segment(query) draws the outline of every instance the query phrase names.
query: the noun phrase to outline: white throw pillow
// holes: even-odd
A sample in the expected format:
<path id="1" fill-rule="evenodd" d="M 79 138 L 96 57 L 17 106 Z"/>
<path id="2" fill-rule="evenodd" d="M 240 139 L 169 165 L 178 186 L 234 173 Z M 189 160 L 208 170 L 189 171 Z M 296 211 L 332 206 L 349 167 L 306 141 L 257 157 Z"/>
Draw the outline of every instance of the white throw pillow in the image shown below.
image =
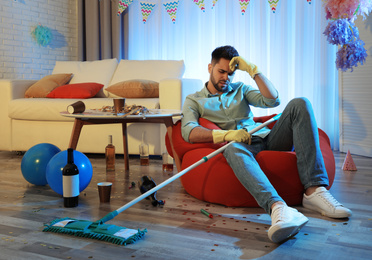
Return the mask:
<path id="1" fill-rule="evenodd" d="M 121 60 L 112 78 L 109 86 L 110 86 L 119 82 L 138 79 L 145 80 L 149 80 L 159 82 L 164 79 L 173 78 L 182 78 L 185 70 L 184 60 L 175 60 Z"/>
<path id="2" fill-rule="evenodd" d="M 73 73 L 73 76 L 69 84 L 92 82 L 100 83 L 104 85 L 103 89 L 96 95 L 100 97 L 105 97 L 108 95 L 102 90 L 107 87 L 108 87 L 111 80 L 113 74 L 117 67 L 118 63 L 117 59 L 116 58 L 112 59 L 109 59 L 93 61 L 57 61 L 52 73 L 52 74 L 65 73 Z"/>

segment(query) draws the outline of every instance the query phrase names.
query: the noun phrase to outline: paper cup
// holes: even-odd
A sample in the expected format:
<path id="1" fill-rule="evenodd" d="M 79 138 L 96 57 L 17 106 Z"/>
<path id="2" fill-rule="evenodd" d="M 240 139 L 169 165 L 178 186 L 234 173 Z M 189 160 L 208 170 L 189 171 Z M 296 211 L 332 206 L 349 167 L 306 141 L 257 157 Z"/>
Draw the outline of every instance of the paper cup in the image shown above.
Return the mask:
<path id="1" fill-rule="evenodd" d="M 68 113 L 73 114 L 79 113 L 83 113 L 85 110 L 85 105 L 82 101 L 78 101 L 68 106 L 67 109 Z"/>
<path id="2" fill-rule="evenodd" d="M 110 182 L 101 182 L 97 184 L 98 188 L 100 202 L 103 203 L 110 202 L 111 191 L 112 183 Z"/>
<path id="3" fill-rule="evenodd" d="M 116 114 L 121 113 L 124 109 L 125 102 L 125 98 L 115 98 L 113 99 L 114 107 L 114 111 Z"/>

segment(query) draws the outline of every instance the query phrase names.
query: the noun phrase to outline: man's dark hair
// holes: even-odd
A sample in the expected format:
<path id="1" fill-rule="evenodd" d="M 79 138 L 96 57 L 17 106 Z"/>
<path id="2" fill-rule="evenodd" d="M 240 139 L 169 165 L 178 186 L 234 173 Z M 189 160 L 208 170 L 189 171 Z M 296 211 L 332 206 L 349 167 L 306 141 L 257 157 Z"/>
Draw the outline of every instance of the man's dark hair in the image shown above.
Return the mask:
<path id="1" fill-rule="evenodd" d="M 233 47 L 228 45 L 226 46 L 222 46 L 215 49 L 212 53 L 212 64 L 214 64 L 218 63 L 221 58 L 228 59 L 226 60 L 230 60 L 234 57 L 239 56 L 239 54 L 237 50 Z"/>

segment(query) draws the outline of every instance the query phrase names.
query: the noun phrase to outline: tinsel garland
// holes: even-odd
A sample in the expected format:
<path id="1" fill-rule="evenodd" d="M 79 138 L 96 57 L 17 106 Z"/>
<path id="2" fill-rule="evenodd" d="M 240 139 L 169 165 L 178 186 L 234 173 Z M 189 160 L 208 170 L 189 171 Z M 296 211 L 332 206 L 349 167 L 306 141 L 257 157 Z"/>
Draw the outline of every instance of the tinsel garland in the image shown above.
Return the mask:
<path id="1" fill-rule="evenodd" d="M 35 28 L 31 33 L 35 41 L 40 45 L 44 47 L 48 45 L 51 41 L 53 37 L 50 28 L 43 26 L 40 24 L 35 27 Z"/>
<path id="2" fill-rule="evenodd" d="M 343 71 L 350 69 L 352 73 L 354 67 L 358 66 L 358 62 L 363 65 L 367 56 L 367 53 L 364 47 L 364 42 L 359 37 L 359 31 L 354 22 L 358 15 L 362 15 L 364 20 L 372 10 L 372 0 L 323 0 L 326 12 L 326 18 L 330 20 L 324 32 L 327 37 L 327 41 L 331 44 L 340 46 L 340 47 L 337 53 L 336 64 L 337 69 L 341 69 Z"/>

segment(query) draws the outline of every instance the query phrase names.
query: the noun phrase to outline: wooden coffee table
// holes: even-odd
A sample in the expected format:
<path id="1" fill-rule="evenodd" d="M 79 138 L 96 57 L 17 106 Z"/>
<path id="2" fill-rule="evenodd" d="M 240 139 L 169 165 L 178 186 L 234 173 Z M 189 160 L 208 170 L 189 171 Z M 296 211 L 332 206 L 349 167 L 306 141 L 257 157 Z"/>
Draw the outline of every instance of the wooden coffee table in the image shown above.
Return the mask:
<path id="1" fill-rule="evenodd" d="M 128 153 L 127 130 L 127 123 L 161 123 L 165 124 L 169 136 L 172 136 L 173 117 L 182 115 L 182 111 L 178 110 L 162 109 L 150 109 L 148 114 L 138 115 L 115 114 L 111 112 L 102 112 L 95 110 L 86 110 L 84 113 L 70 114 L 66 112 L 59 113 L 63 116 L 75 118 L 74 124 L 70 140 L 69 147 L 70 148 L 76 149 L 82 128 L 85 125 L 110 124 L 122 124 L 124 159 L 125 169 L 129 171 L 129 157 Z M 172 138 L 169 138 L 177 168 L 179 170 L 181 169 L 179 163 L 178 157 L 173 148 Z"/>

